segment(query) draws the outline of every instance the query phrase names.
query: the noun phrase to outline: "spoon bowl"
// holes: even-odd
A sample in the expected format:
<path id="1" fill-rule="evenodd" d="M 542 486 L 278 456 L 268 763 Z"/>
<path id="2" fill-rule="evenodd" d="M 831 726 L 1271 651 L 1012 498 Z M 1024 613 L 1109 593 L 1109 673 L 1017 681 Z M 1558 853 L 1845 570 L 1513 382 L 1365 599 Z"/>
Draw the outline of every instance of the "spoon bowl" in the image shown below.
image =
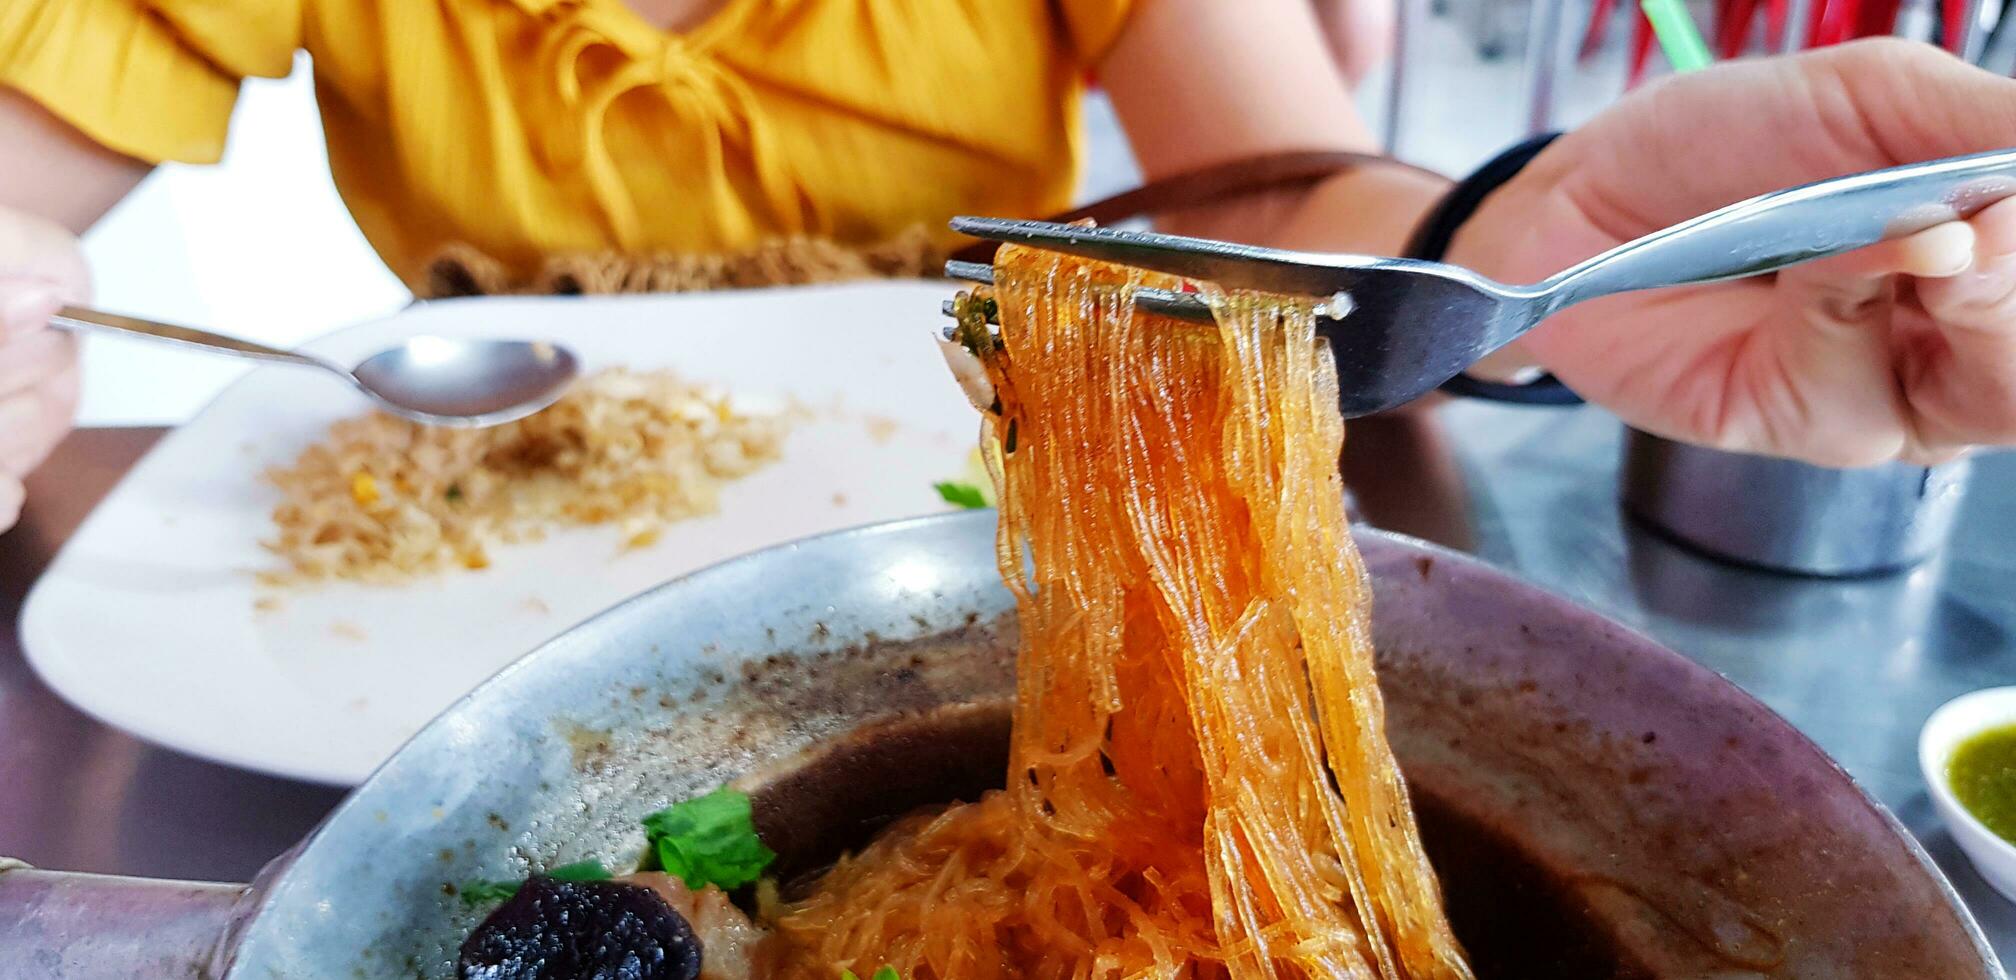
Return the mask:
<path id="1" fill-rule="evenodd" d="M 427 424 L 470 427 L 494 425 L 522 418 L 552 405 L 579 375 L 578 359 L 567 349 L 545 342 L 418 336 L 363 360 L 350 373 L 357 387 L 392 412 Z"/>

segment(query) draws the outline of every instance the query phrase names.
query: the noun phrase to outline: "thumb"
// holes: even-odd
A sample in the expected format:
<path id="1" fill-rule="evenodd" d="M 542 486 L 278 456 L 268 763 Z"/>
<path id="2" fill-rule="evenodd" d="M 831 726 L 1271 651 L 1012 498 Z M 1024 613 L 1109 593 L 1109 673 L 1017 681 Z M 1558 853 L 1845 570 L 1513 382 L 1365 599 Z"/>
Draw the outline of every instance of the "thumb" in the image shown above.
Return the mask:
<path id="1" fill-rule="evenodd" d="M 77 238 L 56 222 L 22 211 L 0 207 L 0 283 L 40 284 L 51 288 L 63 301 L 80 302 L 87 298 L 90 290 L 89 271 Z"/>
<path id="2" fill-rule="evenodd" d="M 10 342 L 36 332 L 47 326 L 51 317 L 61 308 L 64 302 L 56 286 L 31 280 L 18 288 L 10 289 L 0 283 L 0 349 L 4 349 Z"/>
<path id="3" fill-rule="evenodd" d="M 17 523 L 25 497 L 25 492 L 22 484 L 18 479 L 0 472 L 0 533 L 10 529 Z"/>
<path id="4" fill-rule="evenodd" d="M 62 226 L 35 215 L 0 207 L 0 345 L 45 327 L 50 317 L 65 302 L 82 302 L 89 298 L 89 271 L 76 238 Z"/>

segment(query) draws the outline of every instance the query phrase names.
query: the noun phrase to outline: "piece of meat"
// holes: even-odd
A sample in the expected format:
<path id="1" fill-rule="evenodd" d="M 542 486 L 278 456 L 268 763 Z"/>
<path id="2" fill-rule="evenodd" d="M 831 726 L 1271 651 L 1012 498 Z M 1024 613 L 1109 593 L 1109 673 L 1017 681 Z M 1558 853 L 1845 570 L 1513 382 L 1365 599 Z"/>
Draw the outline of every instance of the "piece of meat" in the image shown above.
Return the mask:
<path id="1" fill-rule="evenodd" d="M 686 918 L 653 888 L 617 881 L 564 881 L 541 875 L 533 877 L 471 933 L 459 952 L 458 975 L 463 980 L 696 980 L 702 973 L 702 945 Z"/>

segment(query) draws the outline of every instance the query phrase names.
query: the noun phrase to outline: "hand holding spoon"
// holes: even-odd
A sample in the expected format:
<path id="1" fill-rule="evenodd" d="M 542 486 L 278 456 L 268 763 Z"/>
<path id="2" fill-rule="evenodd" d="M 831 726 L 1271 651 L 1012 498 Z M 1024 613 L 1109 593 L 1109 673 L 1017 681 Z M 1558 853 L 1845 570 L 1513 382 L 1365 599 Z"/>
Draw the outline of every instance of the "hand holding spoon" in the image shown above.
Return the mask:
<path id="1" fill-rule="evenodd" d="M 57 327 L 142 338 L 242 358 L 314 367 L 338 375 L 392 413 L 427 425 L 477 427 L 501 424 L 531 415 L 558 400 L 579 373 L 577 358 L 565 348 L 542 342 L 416 336 L 366 359 L 352 369 L 315 355 L 281 349 L 221 334 L 78 307 L 64 307 L 50 321 Z"/>

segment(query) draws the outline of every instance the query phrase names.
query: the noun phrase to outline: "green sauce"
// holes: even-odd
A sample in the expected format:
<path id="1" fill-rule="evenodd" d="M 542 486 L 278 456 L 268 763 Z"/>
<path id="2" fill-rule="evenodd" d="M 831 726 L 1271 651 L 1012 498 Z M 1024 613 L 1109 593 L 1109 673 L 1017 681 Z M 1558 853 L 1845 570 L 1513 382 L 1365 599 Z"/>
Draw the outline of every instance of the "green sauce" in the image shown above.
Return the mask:
<path id="1" fill-rule="evenodd" d="M 2016 843 L 2016 723 L 1983 731 L 1969 737 L 1957 747 L 1947 767 L 1947 778 L 1960 804 L 2003 839 Z"/>

